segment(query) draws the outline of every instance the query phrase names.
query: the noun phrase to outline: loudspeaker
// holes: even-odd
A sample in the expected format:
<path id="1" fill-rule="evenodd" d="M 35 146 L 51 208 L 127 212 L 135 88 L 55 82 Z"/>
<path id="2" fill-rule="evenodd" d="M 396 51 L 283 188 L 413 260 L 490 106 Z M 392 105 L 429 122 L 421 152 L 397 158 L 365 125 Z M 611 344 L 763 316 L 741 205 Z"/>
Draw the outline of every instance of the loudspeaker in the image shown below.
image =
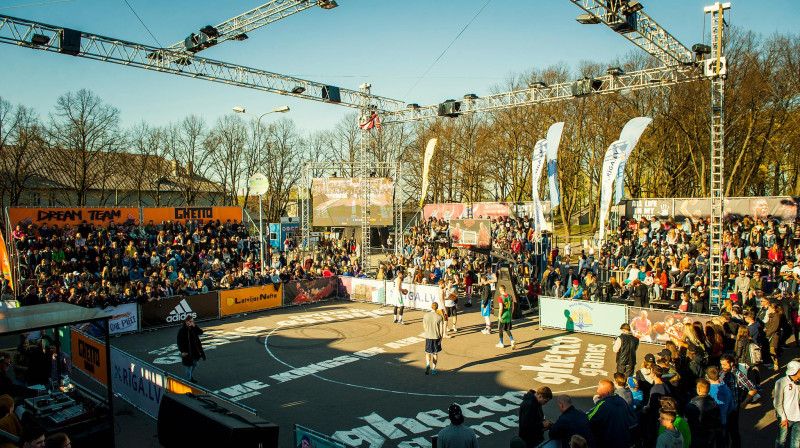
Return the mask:
<path id="1" fill-rule="evenodd" d="M 279 441 L 279 426 L 209 395 L 201 394 L 184 394 L 166 393 L 160 403 L 157 425 L 159 442 L 165 448 L 213 446 L 225 447 L 230 446 L 260 448 L 277 448 Z"/>
<path id="2" fill-rule="evenodd" d="M 326 85 L 322 87 L 321 95 L 322 93 L 322 99 L 334 103 L 341 103 L 340 89 L 339 87 Z"/>
<path id="3" fill-rule="evenodd" d="M 60 37 L 60 45 L 59 52 L 76 56 L 80 54 L 81 40 L 81 31 L 63 28 Z"/>

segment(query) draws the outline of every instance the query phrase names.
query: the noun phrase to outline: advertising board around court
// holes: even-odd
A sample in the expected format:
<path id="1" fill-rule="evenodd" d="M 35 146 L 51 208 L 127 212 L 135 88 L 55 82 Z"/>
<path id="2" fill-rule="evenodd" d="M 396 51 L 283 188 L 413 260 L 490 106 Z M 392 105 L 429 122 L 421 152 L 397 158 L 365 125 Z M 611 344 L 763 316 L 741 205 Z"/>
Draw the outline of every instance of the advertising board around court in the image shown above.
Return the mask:
<path id="1" fill-rule="evenodd" d="M 385 301 L 386 283 L 381 280 L 365 279 L 350 277 L 339 277 L 339 281 L 344 289 L 342 296 L 350 300 L 383 304 Z"/>
<path id="2" fill-rule="evenodd" d="M 664 344 L 672 339 L 679 340 L 683 340 L 683 330 L 684 320 L 691 322 L 700 322 L 704 324 L 715 316 L 711 315 L 691 313 L 687 313 L 671 310 L 661 310 L 645 308 L 628 307 L 628 321 L 631 327 L 632 333 L 642 342 L 656 344 Z"/>
<path id="3" fill-rule="evenodd" d="M 138 329 L 138 317 L 139 313 L 137 304 L 133 303 L 127 303 L 114 306 L 107 306 L 103 308 L 95 308 L 97 309 L 111 315 L 112 317 L 109 321 L 109 334 L 114 335 L 137 331 Z"/>
<path id="4" fill-rule="evenodd" d="M 404 283 L 402 284 L 404 289 L 408 290 L 408 293 L 404 299 L 402 305 L 408 308 L 423 310 L 430 310 L 433 303 L 439 300 L 440 290 L 438 286 Z M 394 284 L 387 281 L 386 294 L 386 305 L 395 306 L 399 306 L 399 294 Z"/>
<path id="5" fill-rule="evenodd" d="M 190 316 L 197 320 L 211 319 L 219 317 L 219 310 L 218 293 L 213 292 L 199 294 L 164 298 L 141 304 L 140 320 L 142 329 L 181 324 L 186 318 Z"/>
<path id="6" fill-rule="evenodd" d="M 612 336 L 620 335 L 620 326 L 627 321 L 628 314 L 626 305 L 576 300 L 571 300 L 540 296 L 539 300 L 540 318 L 540 326 L 584 333 L 589 333 Z"/>
<path id="7" fill-rule="evenodd" d="M 225 316 L 274 308 L 282 306 L 282 298 L 283 288 L 281 283 L 274 283 L 265 285 L 229 290 L 224 290 L 219 292 L 220 308 L 220 316 Z"/>
<path id="8" fill-rule="evenodd" d="M 75 329 L 71 329 L 70 334 L 70 342 L 73 367 L 77 368 L 104 385 L 108 385 L 108 378 L 107 373 L 108 365 L 105 344 Z"/>
<path id="9" fill-rule="evenodd" d="M 151 220 L 156 224 L 166 221 L 180 222 L 184 224 L 188 221 L 197 221 L 203 223 L 219 220 L 220 222 L 224 223 L 228 220 L 241 222 L 243 218 L 243 212 L 241 207 L 144 207 L 142 210 L 142 222 L 146 224 Z"/>
<path id="10" fill-rule="evenodd" d="M 39 227 L 46 222 L 49 226 L 57 225 L 61 228 L 68 224 L 73 227 L 86 221 L 97 226 L 106 226 L 112 221 L 119 225 L 130 220 L 139 220 L 139 209 L 131 207 L 88 207 L 34 208 L 10 207 L 8 210 L 10 222 L 15 226 L 21 222 L 25 224 L 34 224 Z"/>
<path id="11" fill-rule="evenodd" d="M 296 281 L 285 283 L 283 287 L 284 297 L 283 303 L 285 306 L 316 302 L 337 297 L 339 281 L 335 276 L 315 279 Z"/>
<path id="12" fill-rule="evenodd" d="M 294 430 L 295 440 L 295 446 L 299 448 L 346 448 L 346 445 L 334 440 L 332 437 L 324 435 L 318 432 L 302 426 L 295 424 Z"/>

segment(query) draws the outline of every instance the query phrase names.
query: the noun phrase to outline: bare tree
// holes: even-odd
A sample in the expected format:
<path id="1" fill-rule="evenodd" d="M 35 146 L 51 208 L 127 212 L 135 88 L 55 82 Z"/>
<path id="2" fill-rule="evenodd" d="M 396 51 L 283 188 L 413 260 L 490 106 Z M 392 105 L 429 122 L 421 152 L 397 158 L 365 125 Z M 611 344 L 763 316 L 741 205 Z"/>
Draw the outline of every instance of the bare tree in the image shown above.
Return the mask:
<path id="1" fill-rule="evenodd" d="M 0 183 L 0 205 L 5 205 L 5 200 L 7 196 L 9 205 L 20 205 L 20 199 L 24 191 L 31 186 L 31 181 L 39 174 L 37 169 L 36 158 L 41 155 L 43 150 L 42 129 L 35 114 L 32 110 L 21 105 L 14 107 L 7 101 L 0 97 L 0 174 L 4 181 Z"/>
<path id="2" fill-rule="evenodd" d="M 57 173 L 72 191 L 64 191 L 65 203 L 81 206 L 87 205 L 89 191 L 101 184 L 111 175 L 112 164 L 108 161 L 118 150 L 123 138 L 119 128 L 119 110 L 105 103 L 91 91 L 82 89 L 75 93 L 70 92 L 58 98 L 54 113 L 50 117 L 50 125 L 47 130 L 50 149 L 47 160 L 51 163 L 52 171 L 48 174 Z"/>

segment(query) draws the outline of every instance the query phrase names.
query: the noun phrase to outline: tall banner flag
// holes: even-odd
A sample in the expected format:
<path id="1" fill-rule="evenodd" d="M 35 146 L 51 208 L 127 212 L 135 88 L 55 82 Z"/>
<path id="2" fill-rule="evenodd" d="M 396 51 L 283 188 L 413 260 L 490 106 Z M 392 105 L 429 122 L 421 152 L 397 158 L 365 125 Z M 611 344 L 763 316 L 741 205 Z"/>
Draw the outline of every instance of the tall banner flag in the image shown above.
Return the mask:
<path id="1" fill-rule="evenodd" d="M 4 239 L 3 238 L 2 232 L 0 232 L 0 269 L 5 279 L 7 279 L 10 288 L 14 290 L 13 278 L 8 254 Z"/>
<path id="2" fill-rule="evenodd" d="M 539 197 L 539 186 L 541 174 L 547 153 L 548 142 L 545 138 L 536 142 L 533 149 L 532 168 L 532 199 L 534 203 L 534 230 L 541 231 L 545 229 L 545 222 L 541 204 Z"/>
<path id="3" fill-rule="evenodd" d="M 618 171 L 623 158 L 629 147 L 629 142 L 622 140 L 618 140 L 611 144 L 605 154 L 603 164 L 601 175 L 600 233 L 600 240 L 604 242 L 605 228 L 605 223 L 608 213 L 612 196 L 612 191 L 613 183 Z"/>
<path id="4" fill-rule="evenodd" d="M 630 155 L 637 144 L 643 132 L 652 121 L 652 119 L 647 117 L 636 117 L 626 123 L 621 132 L 619 140 L 628 142 L 629 146 L 620 164 L 616 179 L 614 200 L 614 204 L 619 204 L 624 195 L 624 172 L 627 160 Z"/>
<path id="5" fill-rule="evenodd" d="M 551 210 L 560 204 L 560 193 L 557 180 L 557 154 L 565 122 L 558 122 L 551 125 L 548 130 L 546 137 L 547 143 L 547 160 L 548 178 L 550 193 Z"/>
<path id="6" fill-rule="evenodd" d="M 430 162 L 433 156 L 438 139 L 437 138 L 433 138 L 429 140 L 427 145 L 424 157 L 423 180 L 420 201 L 420 207 L 422 207 L 426 196 L 429 183 L 429 174 Z"/>

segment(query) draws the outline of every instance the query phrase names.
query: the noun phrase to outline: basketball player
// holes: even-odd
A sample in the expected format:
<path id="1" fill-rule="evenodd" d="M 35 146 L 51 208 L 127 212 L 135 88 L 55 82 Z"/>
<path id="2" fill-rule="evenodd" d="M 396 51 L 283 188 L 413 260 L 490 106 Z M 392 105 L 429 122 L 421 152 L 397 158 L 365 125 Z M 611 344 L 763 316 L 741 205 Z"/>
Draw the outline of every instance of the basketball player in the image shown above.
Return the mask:
<path id="1" fill-rule="evenodd" d="M 404 310 L 404 301 L 405 297 L 408 293 L 408 290 L 404 289 L 402 284 L 404 276 L 403 272 L 398 272 L 397 276 L 394 282 L 397 289 L 398 293 L 397 305 L 394 306 L 394 323 L 398 323 L 402 325 L 406 325 L 405 324 L 402 319 L 403 314 Z"/>

